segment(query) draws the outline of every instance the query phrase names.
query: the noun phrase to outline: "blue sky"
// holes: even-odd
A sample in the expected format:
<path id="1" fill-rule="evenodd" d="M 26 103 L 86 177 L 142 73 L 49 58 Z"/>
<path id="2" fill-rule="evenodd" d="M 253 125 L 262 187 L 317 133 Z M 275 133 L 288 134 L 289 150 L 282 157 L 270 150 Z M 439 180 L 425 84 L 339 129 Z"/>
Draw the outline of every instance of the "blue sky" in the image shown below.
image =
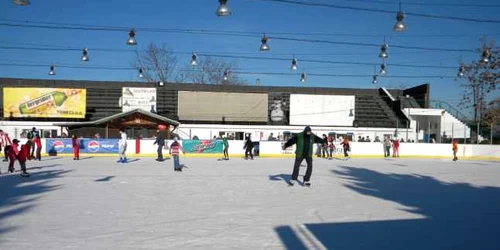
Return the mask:
<path id="1" fill-rule="evenodd" d="M 64 1 L 60 0 L 31 0 L 31 5 L 26 7 L 14 5 L 8 0 L 0 2 L 0 24 L 10 20 L 26 20 L 36 22 L 49 22 L 94 25 L 175 29 L 203 29 L 266 33 L 270 36 L 276 36 L 382 44 L 385 35 L 388 44 L 458 49 L 472 49 L 480 47 L 480 35 L 486 35 L 489 40 L 500 38 L 500 25 L 493 23 L 478 23 L 407 16 L 404 21 L 408 27 L 407 32 L 395 34 L 391 29 L 395 22 L 395 15 L 294 5 L 253 0 L 229 0 L 228 3 L 233 13 L 231 17 L 216 17 L 215 12 L 218 5 L 218 0 L 149 1 L 111 0 Z M 164 44 L 177 53 L 180 68 L 189 62 L 191 51 L 236 55 L 282 57 L 298 57 L 299 71 L 293 76 L 242 75 L 252 85 L 258 77 L 263 85 L 373 88 L 381 86 L 390 87 L 405 86 L 409 87 L 425 83 L 431 83 L 431 98 L 444 100 L 454 105 L 458 103 L 460 91 L 454 78 L 389 78 L 379 77 L 379 85 L 371 84 L 371 77 L 322 77 L 308 76 L 307 83 L 299 83 L 299 72 L 335 74 L 374 74 L 374 66 L 303 63 L 300 59 L 357 62 L 381 63 L 378 47 L 367 47 L 287 41 L 270 39 L 271 52 L 259 52 L 260 34 L 253 37 L 241 37 L 145 32 L 137 31 L 138 48 L 126 46 L 127 32 L 40 29 L 0 26 L 0 77 L 59 79 L 72 79 L 126 81 L 138 81 L 137 71 L 57 68 L 57 76 L 48 76 L 49 65 L 83 65 L 80 59 L 81 51 L 58 51 L 16 50 L 1 48 L 11 46 L 34 47 L 62 47 L 89 48 L 91 61 L 85 64 L 89 66 L 129 67 L 134 55 L 133 50 L 143 48 L 150 42 Z M 389 47 L 388 68 L 389 75 L 433 75 L 456 76 L 461 56 L 465 62 L 479 59 L 479 54 L 470 53 L 410 50 Z M 498 20 L 499 3 L 493 0 L 468 1 L 456 0 L 439 0 L 439 3 L 452 4 L 457 6 L 436 6 L 403 4 L 403 10 L 410 12 Z M 290 73 L 290 61 L 247 60 L 237 59 L 240 71 Z M 398 11 L 398 4 L 389 0 L 375 3 L 341 0 L 314 0 L 315 2 Z M 436 69 L 391 67 L 391 63 L 454 66 L 454 69 Z M 325 33 L 350 35 L 306 36 L 288 35 L 280 33 Z M 2 65 L 10 63 L 19 64 L 47 64 L 47 67 L 23 67 Z M 489 8 L 469 7 L 460 7 L 461 4 L 474 4 L 497 5 Z M 125 49 L 131 52 L 92 51 L 94 48 Z M 418 3 L 434 3 L 427 0 Z M 444 36 L 440 35 L 464 35 L 460 36 Z"/>

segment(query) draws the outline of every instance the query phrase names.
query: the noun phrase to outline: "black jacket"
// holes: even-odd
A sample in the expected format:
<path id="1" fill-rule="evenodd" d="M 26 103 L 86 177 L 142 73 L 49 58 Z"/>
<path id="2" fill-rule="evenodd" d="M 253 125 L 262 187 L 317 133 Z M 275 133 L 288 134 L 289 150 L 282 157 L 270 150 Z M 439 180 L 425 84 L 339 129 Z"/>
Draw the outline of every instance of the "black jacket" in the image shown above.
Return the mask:
<path id="1" fill-rule="evenodd" d="M 254 145 L 253 146 L 253 142 L 249 139 L 247 139 L 244 146 L 244 149 L 252 149 Z"/>
<path id="2" fill-rule="evenodd" d="M 161 146 L 164 146 L 165 144 L 165 132 L 161 131 L 159 132 L 158 133 L 156 139 L 155 144 L 157 144 Z"/>

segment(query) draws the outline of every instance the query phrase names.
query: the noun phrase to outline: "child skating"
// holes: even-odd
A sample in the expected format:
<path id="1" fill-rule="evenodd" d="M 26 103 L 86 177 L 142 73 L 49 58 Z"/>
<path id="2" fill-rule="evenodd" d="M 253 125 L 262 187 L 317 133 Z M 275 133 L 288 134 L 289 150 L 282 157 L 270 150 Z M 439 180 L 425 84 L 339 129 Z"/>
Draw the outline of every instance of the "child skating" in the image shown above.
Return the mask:
<path id="1" fill-rule="evenodd" d="M 120 133 L 119 148 L 119 155 L 120 159 L 116 162 L 119 163 L 127 163 L 126 153 L 127 145 L 127 136 L 124 129 L 120 129 Z"/>
<path id="2" fill-rule="evenodd" d="M 224 136 L 222 140 L 223 140 L 223 150 L 224 156 L 223 160 L 229 160 L 229 156 L 228 151 L 229 145 L 228 140 L 226 136 Z"/>
<path id="3" fill-rule="evenodd" d="M 349 141 L 347 137 L 346 136 L 343 140 L 343 142 L 341 144 L 343 148 L 344 154 L 344 159 L 342 160 L 347 160 L 351 157 L 349 155 L 350 149 L 350 145 Z"/>
<path id="4" fill-rule="evenodd" d="M 330 160 L 333 159 L 334 152 L 336 148 L 334 142 L 335 144 L 335 140 L 331 135 L 328 140 L 329 146 L 329 158 Z"/>
<path id="5" fill-rule="evenodd" d="M 21 149 L 17 156 L 17 160 L 19 161 L 21 168 L 21 176 L 24 177 L 29 177 L 30 175 L 27 171 L 26 166 L 26 162 L 29 158 L 30 160 L 31 153 L 30 155 L 31 148 L 35 145 L 31 145 L 33 144 L 32 141 L 27 141 L 26 144 L 23 145 L 22 144 Z"/>
<path id="6" fill-rule="evenodd" d="M 185 153 L 182 147 L 178 141 L 177 142 L 177 138 L 175 138 L 173 143 L 171 144 L 169 154 L 173 157 L 174 163 L 174 171 L 182 172 L 182 166 L 180 165 L 179 158 L 179 153 L 182 151 L 184 155 Z"/>
<path id="7" fill-rule="evenodd" d="M 453 159 L 453 161 L 457 161 L 458 159 L 457 155 L 458 149 L 458 142 L 455 138 L 452 143 Z"/>
<path id="8" fill-rule="evenodd" d="M 79 160 L 79 154 L 80 144 L 80 140 L 75 136 L 77 135 L 72 135 L 72 144 L 74 156 L 74 159 L 72 160 Z"/>
<path id="9" fill-rule="evenodd" d="M 243 148 L 244 150 L 245 148 L 245 160 L 248 160 L 249 155 L 251 160 L 253 160 L 254 159 L 252 151 L 254 146 L 252 141 L 251 141 L 250 137 L 247 137 L 245 144 Z"/>

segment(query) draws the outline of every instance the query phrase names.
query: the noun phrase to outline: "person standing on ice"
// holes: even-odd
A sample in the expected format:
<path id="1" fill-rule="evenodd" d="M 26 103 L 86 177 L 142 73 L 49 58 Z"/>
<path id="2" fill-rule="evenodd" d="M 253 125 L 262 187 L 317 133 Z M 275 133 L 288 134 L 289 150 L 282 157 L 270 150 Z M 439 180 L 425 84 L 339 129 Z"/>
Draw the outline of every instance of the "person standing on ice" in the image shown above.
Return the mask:
<path id="1" fill-rule="evenodd" d="M 347 137 L 344 137 L 343 142 L 340 144 L 343 146 L 344 156 L 344 160 L 347 160 L 349 157 L 349 153 L 351 150 L 349 141 Z"/>
<path id="2" fill-rule="evenodd" d="M 12 144 L 8 152 L 9 162 L 8 168 L 8 172 L 12 173 L 15 171 L 14 166 L 16 160 L 19 153 L 19 142 L 21 142 L 17 139 L 13 139 L 12 142 Z"/>
<path id="3" fill-rule="evenodd" d="M 33 140 L 34 147 L 35 145 L 36 147 L 35 160 L 41 161 L 41 152 L 42 146 L 41 139 L 39 134 L 37 134 Z"/>
<path id="4" fill-rule="evenodd" d="M 393 157 L 395 157 L 399 158 L 399 150 L 400 142 L 398 138 L 396 138 L 393 142 Z"/>
<path id="5" fill-rule="evenodd" d="M 248 160 L 248 156 L 250 156 L 251 160 L 253 160 L 253 152 L 252 154 L 253 146 L 254 146 L 252 141 L 251 140 L 249 136 L 246 139 L 245 144 L 243 148 L 244 150 L 245 148 L 245 160 Z"/>
<path id="6" fill-rule="evenodd" d="M 126 135 L 124 128 L 120 129 L 120 133 L 119 148 L 119 155 L 120 159 L 116 162 L 121 163 L 127 163 L 127 160 L 125 152 L 126 152 L 127 144 L 127 133 Z"/>
<path id="7" fill-rule="evenodd" d="M 304 177 L 304 186 L 311 186 L 310 180 L 312 173 L 312 159 L 313 151 L 315 143 L 319 143 L 321 144 L 324 142 L 323 139 L 313 134 L 312 134 L 310 126 L 306 126 L 304 131 L 294 136 L 285 143 L 283 150 L 295 144 L 296 144 L 296 157 L 293 171 L 291 179 L 288 183 L 291 187 L 297 181 L 300 169 L 300 165 L 305 158 L 307 164 L 307 168 L 306 173 Z"/>
<path id="8" fill-rule="evenodd" d="M 455 138 L 452 143 L 452 147 L 453 155 L 454 156 L 453 161 L 457 161 L 458 159 L 457 155 L 458 149 L 458 142 Z"/>
<path id="9" fill-rule="evenodd" d="M 170 155 L 172 155 L 174 162 L 174 171 L 182 172 L 182 168 L 179 161 L 179 154 L 181 150 L 185 155 L 185 153 L 182 147 L 178 141 L 177 138 L 174 138 L 174 142 L 171 144 L 170 149 Z"/>
<path id="10" fill-rule="evenodd" d="M 4 157 L 5 157 L 3 161 L 6 162 L 9 160 L 9 150 L 11 149 L 12 143 L 12 142 L 8 134 L 9 133 L 3 132 L 1 129 L 0 132 L 0 138 L 2 146 L 4 150 Z"/>
<path id="11" fill-rule="evenodd" d="M 158 130 L 157 136 L 155 141 L 154 144 L 154 145 L 158 145 L 157 152 L 157 157 L 156 161 L 160 161 L 158 162 L 164 161 L 162 150 L 165 145 L 165 132 L 162 130 Z"/>
<path id="12" fill-rule="evenodd" d="M 77 136 L 73 134 L 72 137 L 72 144 L 74 155 L 74 160 L 79 160 L 79 154 L 80 144 L 80 140 L 76 137 Z"/>
<path id="13" fill-rule="evenodd" d="M 224 136 L 222 140 L 223 140 L 223 148 L 224 158 L 222 159 L 226 160 L 229 160 L 228 150 L 229 146 L 228 140 L 227 136 Z"/>

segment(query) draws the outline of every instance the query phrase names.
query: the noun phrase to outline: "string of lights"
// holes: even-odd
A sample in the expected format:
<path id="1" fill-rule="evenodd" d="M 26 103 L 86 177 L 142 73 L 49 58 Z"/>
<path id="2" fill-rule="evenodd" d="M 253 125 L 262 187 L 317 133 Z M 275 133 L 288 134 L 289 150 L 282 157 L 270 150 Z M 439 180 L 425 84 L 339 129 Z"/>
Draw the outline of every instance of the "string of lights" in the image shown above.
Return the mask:
<path id="1" fill-rule="evenodd" d="M 405 5 L 424 6 L 439 6 L 453 8 L 468 8 L 472 7 L 483 8 L 499 8 L 500 6 L 500 5 L 492 4 L 462 4 L 464 3 L 459 4 L 439 3 L 433 3 L 415 2 L 411 2 L 391 1 L 369 0 L 339 0 L 337 1 L 352 2 L 360 2 L 364 3 L 381 4 L 395 5 L 400 3 Z"/>
<path id="2" fill-rule="evenodd" d="M 101 27 L 79 27 L 61 26 L 43 25 L 21 24 L 0 23 L 0 26 L 7 26 L 29 28 L 59 29 L 68 30 L 102 31 L 118 31 L 123 32 L 127 29 L 123 27 L 119 28 Z M 311 39 L 287 37 L 275 36 L 266 36 L 266 44 L 269 39 L 300 42 L 317 43 L 327 44 L 344 45 L 367 47 L 377 47 L 381 45 L 377 44 L 371 43 L 351 42 Z M 255 35 L 245 34 L 240 34 L 232 32 L 215 31 L 197 30 L 165 29 L 162 31 L 155 31 L 158 32 L 179 33 L 188 34 L 197 34 L 222 36 L 255 37 Z M 402 49 L 435 51 L 456 52 L 470 52 L 474 53 L 475 49 L 462 49 L 440 48 L 425 47 L 391 44 L 391 47 Z M 134 28 L 134 38 L 136 31 L 148 31 L 144 28 Z M 130 33 L 129 38 L 130 40 Z"/>
<path id="3" fill-rule="evenodd" d="M 342 9 L 356 11 L 361 11 L 368 12 L 389 14 L 393 14 L 398 13 L 395 11 L 380 9 L 362 7 L 346 6 L 326 3 L 310 2 L 294 0 L 254 0 L 252 1 L 271 2 L 284 3 L 288 4 L 292 4 L 310 7 L 323 7 L 337 9 Z M 419 17 L 431 18 L 438 19 L 445 19 L 452 20 L 469 22 L 486 23 L 500 23 L 500 20 L 484 19 L 473 18 L 461 17 L 449 16 L 428 14 L 424 13 L 412 12 L 406 12 L 404 14 Z"/>
<path id="4" fill-rule="evenodd" d="M 104 67 L 100 66 L 95 66 L 83 65 L 79 66 L 73 65 L 64 65 L 52 64 L 51 67 L 51 71 L 54 71 L 55 67 L 59 68 L 78 69 L 104 70 L 113 71 L 143 70 L 143 68 L 139 69 L 131 67 L 116 67 L 108 66 Z M 264 72 L 242 71 L 235 70 L 227 73 L 245 75 L 262 75 L 285 76 L 297 76 L 297 73 L 275 72 Z M 308 76 L 327 77 L 350 77 L 363 78 L 372 77 L 372 75 L 366 74 L 336 74 L 316 73 L 307 73 Z M 438 78 L 442 79 L 447 78 L 454 78 L 454 77 L 442 75 L 388 75 L 383 77 L 392 78 Z M 0 63 L 0 66 L 23 67 L 47 67 L 47 64 L 30 64 L 8 63 Z M 179 71 L 186 72 L 198 72 L 194 69 L 183 69 Z"/>
<path id="5" fill-rule="evenodd" d="M 124 32 L 129 31 L 130 27 L 116 26 L 90 25 L 90 24 L 63 23 L 59 22 L 47 22 L 26 20 L 6 19 L 0 18 L 0 21 L 5 23 L 0 23 L 0 25 L 5 26 L 32 28 L 45 28 L 49 29 L 53 26 L 60 29 L 65 29 L 86 30 L 109 31 Z M 253 37 L 257 35 L 261 35 L 264 31 L 248 31 L 226 30 L 202 29 L 182 29 L 162 28 L 140 27 L 136 27 L 134 30 L 144 32 L 171 33 L 177 32 L 181 33 L 193 33 L 197 32 L 203 34 L 202 32 L 227 34 L 228 35 L 237 35 L 239 34 Z M 277 35 L 304 36 L 310 37 L 313 36 L 328 36 L 351 37 L 381 37 L 381 35 L 368 34 L 348 33 L 311 32 L 293 32 L 271 31 L 267 31 L 267 33 Z M 498 36 L 500 35 L 500 33 L 486 33 L 476 34 L 466 33 L 444 34 L 440 33 L 438 34 L 406 34 L 405 37 L 465 37 Z"/>
<path id="6" fill-rule="evenodd" d="M 225 58 L 247 60 L 257 60 L 280 61 L 293 61 L 293 58 L 275 57 L 250 56 L 236 55 L 222 55 L 210 53 L 197 53 L 196 56 L 212 57 Z M 338 61 L 327 60 L 311 59 L 301 59 L 301 62 L 315 63 L 320 64 L 327 64 L 350 65 L 359 65 L 370 66 L 379 65 L 379 63 L 360 62 Z M 48 51 L 80 51 L 83 49 L 77 48 L 55 48 L 33 47 L 11 46 L 0 46 L 0 49 L 23 50 Z M 391 62 L 390 66 L 397 67 L 418 68 L 441 69 L 455 69 L 455 66 L 429 65 L 407 64 L 394 63 L 393 65 Z M 100 48 L 88 48 L 88 51 L 122 52 L 133 53 L 137 52 L 134 50 L 122 49 Z M 175 54 L 193 54 L 190 52 L 172 52 Z M 191 61 L 191 66 L 193 63 L 193 58 Z"/>

